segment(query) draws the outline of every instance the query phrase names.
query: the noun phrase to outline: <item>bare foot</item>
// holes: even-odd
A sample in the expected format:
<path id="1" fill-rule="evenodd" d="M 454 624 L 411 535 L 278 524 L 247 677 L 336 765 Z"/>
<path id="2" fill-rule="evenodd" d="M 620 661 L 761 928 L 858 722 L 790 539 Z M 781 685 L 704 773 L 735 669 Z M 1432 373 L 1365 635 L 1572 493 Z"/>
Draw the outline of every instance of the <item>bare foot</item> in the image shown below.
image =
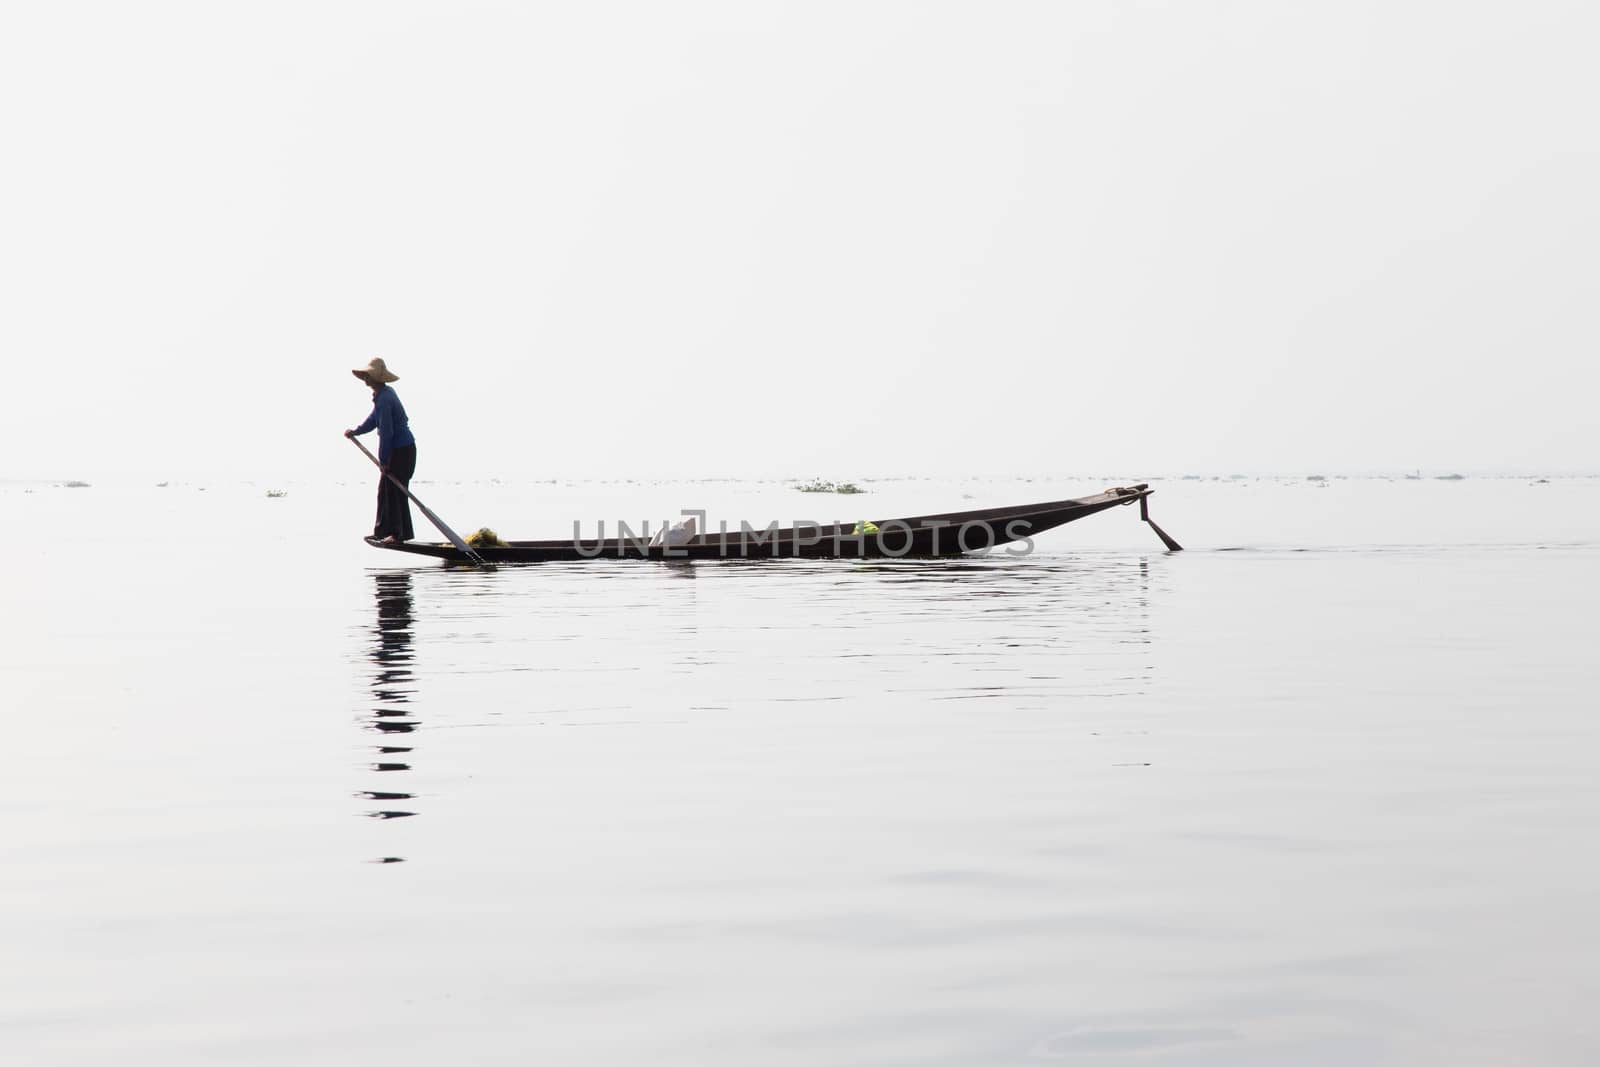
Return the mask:
<path id="1" fill-rule="evenodd" d="M 379 543 L 391 545 L 400 543 L 394 535 L 389 535 L 381 539 Z"/>

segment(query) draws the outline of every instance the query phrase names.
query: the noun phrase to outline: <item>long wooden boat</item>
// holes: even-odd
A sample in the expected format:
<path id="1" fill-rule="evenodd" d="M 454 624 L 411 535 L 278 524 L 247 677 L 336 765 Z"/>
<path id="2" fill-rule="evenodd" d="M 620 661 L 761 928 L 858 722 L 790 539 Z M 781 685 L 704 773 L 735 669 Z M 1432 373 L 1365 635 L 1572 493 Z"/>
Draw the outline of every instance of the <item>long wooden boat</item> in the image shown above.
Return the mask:
<path id="1" fill-rule="evenodd" d="M 856 533 L 856 524 L 752 527 L 707 531 L 675 545 L 651 545 L 649 534 L 609 538 L 512 541 L 498 547 L 473 546 L 486 563 L 570 562 L 600 559 L 644 560 L 814 558 L 919 558 L 980 554 L 998 548 L 1020 555 L 1030 550 L 1033 536 L 1110 508 L 1139 504 L 1141 516 L 1173 552 L 1182 548 L 1149 519 L 1147 500 L 1153 491 L 1144 483 L 1077 499 L 874 521 L 875 531 Z M 473 561 L 453 544 L 420 542 L 384 543 L 369 537 L 367 542 L 377 548 L 464 563 Z"/>

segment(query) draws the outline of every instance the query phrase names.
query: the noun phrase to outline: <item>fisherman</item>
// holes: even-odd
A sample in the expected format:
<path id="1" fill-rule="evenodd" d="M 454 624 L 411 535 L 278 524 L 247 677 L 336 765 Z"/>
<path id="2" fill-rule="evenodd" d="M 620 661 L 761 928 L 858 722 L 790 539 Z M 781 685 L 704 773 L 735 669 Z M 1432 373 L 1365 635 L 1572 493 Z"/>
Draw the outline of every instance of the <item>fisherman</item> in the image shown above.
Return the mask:
<path id="1" fill-rule="evenodd" d="M 407 493 L 401 486 L 408 485 L 416 466 L 416 448 L 405 411 L 398 396 L 389 385 L 399 378 L 388 370 L 383 359 L 374 357 L 365 368 L 353 369 L 351 373 L 370 387 L 373 395 L 373 411 L 358 427 L 343 432 L 347 438 L 352 438 L 377 428 L 379 437 L 378 459 L 382 472 L 378 487 L 376 520 L 372 538 L 386 544 L 394 544 L 411 540 L 414 534 Z"/>

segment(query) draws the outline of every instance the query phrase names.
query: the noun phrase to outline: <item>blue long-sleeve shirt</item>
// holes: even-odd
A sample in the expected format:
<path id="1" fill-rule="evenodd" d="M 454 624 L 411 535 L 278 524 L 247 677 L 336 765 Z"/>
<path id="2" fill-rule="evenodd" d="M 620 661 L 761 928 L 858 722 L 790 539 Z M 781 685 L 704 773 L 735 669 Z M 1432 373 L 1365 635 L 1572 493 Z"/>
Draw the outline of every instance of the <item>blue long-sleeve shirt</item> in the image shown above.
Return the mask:
<path id="1" fill-rule="evenodd" d="M 398 396 L 391 387 L 385 386 L 375 392 L 373 411 L 353 432 L 358 435 L 364 434 L 376 428 L 379 434 L 379 445 L 378 456 L 381 463 L 388 464 L 395 448 L 416 444 L 409 427 L 408 418 Z"/>

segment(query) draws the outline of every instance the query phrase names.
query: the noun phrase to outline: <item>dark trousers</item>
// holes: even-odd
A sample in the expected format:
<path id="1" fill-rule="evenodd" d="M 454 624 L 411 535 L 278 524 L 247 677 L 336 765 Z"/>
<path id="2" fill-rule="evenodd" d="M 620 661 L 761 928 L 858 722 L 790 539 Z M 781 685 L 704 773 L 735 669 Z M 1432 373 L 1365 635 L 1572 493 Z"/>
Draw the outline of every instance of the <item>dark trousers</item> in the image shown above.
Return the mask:
<path id="1" fill-rule="evenodd" d="M 402 541 L 410 540 L 414 536 L 408 496 L 388 478 L 380 475 L 378 490 L 376 523 L 373 536 L 380 539 L 391 535 Z M 417 453 L 415 445 L 394 448 L 389 461 L 389 473 L 403 484 L 408 484 L 415 471 Z"/>

